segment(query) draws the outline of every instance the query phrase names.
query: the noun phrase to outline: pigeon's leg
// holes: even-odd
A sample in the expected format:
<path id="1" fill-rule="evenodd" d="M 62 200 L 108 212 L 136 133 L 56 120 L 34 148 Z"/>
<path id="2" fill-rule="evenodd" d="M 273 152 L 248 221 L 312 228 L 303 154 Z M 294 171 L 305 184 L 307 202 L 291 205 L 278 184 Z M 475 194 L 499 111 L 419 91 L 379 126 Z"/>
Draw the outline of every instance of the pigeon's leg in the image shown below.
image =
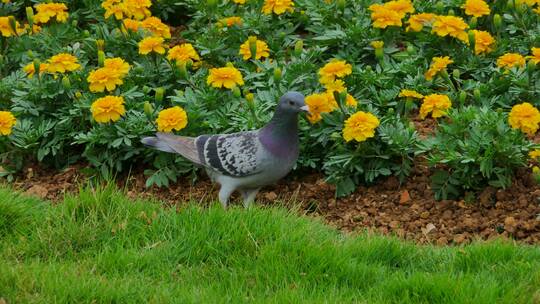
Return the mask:
<path id="1" fill-rule="evenodd" d="M 260 189 L 261 188 L 257 188 L 255 189 L 246 189 L 242 190 L 242 194 L 244 201 L 243 203 L 245 208 L 249 208 L 251 204 L 255 199 L 256 196 Z"/>
<path id="2" fill-rule="evenodd" d="M 223 207 L 224 208 L 226 209 L 230 195 L 234 192 L 235 189 L 232 187 L 224 185 L 221 185 L 221 187 L 219 193 L 219 200 Z"/>

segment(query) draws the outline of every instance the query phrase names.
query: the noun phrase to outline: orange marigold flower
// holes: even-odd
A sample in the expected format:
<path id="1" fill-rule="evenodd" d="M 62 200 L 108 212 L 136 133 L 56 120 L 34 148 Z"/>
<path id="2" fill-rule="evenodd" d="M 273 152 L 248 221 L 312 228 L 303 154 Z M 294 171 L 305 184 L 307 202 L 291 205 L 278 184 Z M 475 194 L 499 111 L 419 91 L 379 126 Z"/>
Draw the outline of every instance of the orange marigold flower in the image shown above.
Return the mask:
<path id="1" fill-rule="evenodd" d="M 424 95 L 421 94 L 416 91 L 412 90 L 402 89 L 399 94 L 399 97 L 410 98 L 424 99 Z"/>
<path id="2" fill-rule="evenodd" d="M 393 0 L 395 1 L 390 1 L 383 4 L 384 7 L 399 14 L 400 18 L 404 18 L 407 13 L 414 13 L 415 11 L 414 7 L 411 1 L 407 0 Z"/>
<path id="3" fill-rule="evenodd" d="M 118 72 L 122 77 L 129 73 L 130 67 L 129 63 L 125 62 L 122 58 L 116 57 L 114 58 L 108 58 L 104 60 L 104 67 L 107 68 L 111 69 Z"/>
<path id="4" fill-rule="evenodd" d="M 433 24 L 432 32 L 440 36 L 444 37 L 448 35 L 452 37 L 456 38 L 466 43 L 468 42 L 468 35 L 465 30 L 469 27 L 461 17 L 451 16 L 437 16 L 435 21 Z"/>
<path id="5" fill-rule="evenodd" d="M 480 17 L 484 15 L 488 15 L 490 14 L 490 10 L 489 6 L 485 1 L 481 0 L 465 0 L 467 1 L 463 4 L 462 8 L 465 9 L 465 14 L 476 17 Z"/>
<path id="6" fill-rule="evenodd" d="M 527 56 L 527 59 L 529 59 L 536 64 L 540 63 L 540 48 L 534 47 L 531 50 L 532 54 L 531 56 Z"/>
<path id="7" fill-rule="evenodd" d="M 248 60 L 253 57 L 251 52 L 250 45 L 251 41 L 255 41 L 256 45 L 256 52 L 255 59 L 259 60 L 260 59 L 264 57 L 269 57 L 269 48 L 266 42 L 259 40 L 255 36 L 251 36 L 250 38 L 243 43 L 240 47 L 239 54 L 242 55 L 244 60 Z"/>
<path id="8" fill-rule="evenodd" d="M 322 93 L 318 94 L 313 94 L 306 97 L 305 100 L 306 105 L 308 105 L 309 109 L 309 113 L 307 116 L 308 120 L 313 124 L 321 120 L 322 118 L 322 113 L 329 113 L 336 109 L 338 106 L 333 98 L 332 94 L 326 93 Z"/>
<path id="9" fill-rule="evenodd" d="M 152 4 L 152 0 L 125 0 L 123 1 L 126 7 L 127 12 L 130 17 L 137 20 L 141 20 L 147 17 L 150 17 L 151 15 L 149 8 Z"/>
<path id="10" fill-rule="evenodd" d="M 341 78 L 351 74 L 352 72 L 352 66 L 345 61 L 341 60 L 333 59 L 328 63 L 320 69 L 318 73 L 320 78 L 320 82 L 323 84 L 335 81 L 336 78 Z"/>
<path id="11" fill-rule="evenodd" d="M 33 16 L 36 23 L 47 23 L 51 18 L 55 18 L 57 22 L 66 22 L 69 15 L 68 16 L 67 10 L 67 6 L 63 3 L 42 3 L 34 5 L 37 13 Z"/>
<path id="12" fill-rule="evenodd" d="M 530 136 L 533 136 L 539 128 L 540 120 L 540 111 L 531 104 L 526 102 L 513 106 L 510 112 L 508 119 L 510 126 L 514 129 L 519 129 Z"/>
<path id="13" fill-rule="evenodd" d="M 431 65 L 427 72 L 426 71 L 425 76 L 426 80 L 431 80 L 439 73 L 443 71 L 446 71 L 447 66 L 452 63 L 453 63 L 453 59 L 452 61 L 449 56 L 445 56 L 443 57 L 434 57 L 433 56 Z"/>
<path id="14" fill-rule="evenodd" d="M 345 122 L 343 130 L 343 138 L 348 142 L 354 139 L 359 142 L 364 141 L 375 136 L 375 130 L 380 124 L 379 119 L 373 114 L 361 111 L 359 111 L 349 117 Z"/>
<path id="15" fill-rule="evenodd" d="M 432 95 L 425 96 L 423 100 L 423 104 L 421 105 L 420 112 L 420 118 L 422 119 L 426 118 L 429 113 L 431 113 L 432 118 L 438 118 L 446 115 L 447 111 L 451 106 L 451 101 L 447 95 L 437 94 L 430 94 Z"/>
<path id="16" fill-rule="evenodd" d="M 262 8 L 262 12 L 265 14 L 272 14 L 272 12 L 278 15 L 282 14 L 286 12 L 293 12 L 294 2 L 291 0 L 265 0 L 264 4 Z"/>
<path id="17" fill-rule="evenodd" d="M 139 53 L 143 55 L 146 55 L 152 52 L 154 52 L 160 54 L 165 54 L 164 38 L 160 37 L 150 36 L 152 37 L 147 37 L 140 41 L 138 45 L 139 47 Z"/>
<path id="18" fill-rule="evenodd" d="M 218 88 L 224 87 L 230 89 L 234 88 L 236 86 L 240 86 L 244 85 L 244 81 L 242 75 L 239 70 L 233 67 L 226 66 L 228 67 L 216 68 L 210 69 L 209 75 L 207 79 L 207 84 L 213 87 Z"/>
<path id="19" fill-rule="evenodd" d="M 124 101 L 123 97 L 119 96 L 110 96 L 110 95 L 98 99 L 93 102 L 91 106 L 91 110 L 94 120 L 99 123 L 106 123 L 111 121 L 113 122 L 117 121 L 124 115 L 126 111 L 124 105 Z"/>
<path id="20" fill-rule="evenodd" d="M 135 32 L 137 32 L 139 28 L 140 26 L 141 28 L 141 22 L 136 20 L 130 19 L 124 19 L 123 22 L 124 27 L 128 30 Z"/>
<path id="21" fill-rule="evenodd" d="M 11 134 L 13 128 L 17 121 L 15 117 L 11 112 L 5 111 L 0 111 L 0 135 L 6 136 Z"/>
<path id="22" fill-rule="evenodd" d="M 27 73 L 28 78 L 32 78 L 34 75 L 36 71 L 35 70 L 35 66 L 33 62 L 32 62 L 23 67 L 23 71 Z M 44 63 L 41 63 L 39 67 L 39 73 L 40 75 L 47 71 L 48 69 L 48 64 Z"/>
<path id="23" fill-rule="evenodd" d="M 64 53 L 60 53 L 48 59 L 48 72 L 53 73 L 60 72 L 58 73 L 63 73 L 67 72 L 74 71 L 80 68 L 77 57 L 70 54 Z"/>
<path id="24" fill-rule="evenodd" d="M 187 114 L 185 110 L 179 106 L 173 106 L 175 107 L 165 109 L 159 112 L 158 117 L 156 121 L 158 127 L 158 131 L 165 132 L 171 132 L 174 130 L 178 131 L 186 127 L 188 122 Z"/>
<path id="25" fill-rule="evenodd" d="M 497 61 L 497 66 L 501 68 L 504 68 L 509 69 L 513 67 L 521 67 L 525 66 L 526 60 L 525 62 L 525 58 L 521 55 L 517 53 L 506 53 L 498 58 Z"/>
<path id="26" fill-rule="evenodd" d="M 374 4 L 369 7 L 371 11 L 371 18 L 373 22 L 373 27 L 377 28 L 381 28 L 383 29 L 389 26 L 402 26 L 402 23 L 400 14 L 383 6 L 378 4 Z"/>
<path id="27" fill-rule="evenodd" d="M 437 15 L 430 13 L 421 13 L 419 14 L 411 15 L 408 20 L 407 23 L 409 24 L 406 29 L 406 31 L 411 31 L 418 32 L 422 30 L 424 26 L 431 25 L 435 20 L 437 16 Z"/>
<path id="28" fill-rule="evenodd" d="M 167 57 L 167 59 L 171 61 L 174 60 L 178 63 L 182 62 L 186 62 L 189 60 L 195 61 L 199 61 L 201 59 L 200 58 L 198 54 L 192 45 L 193 44 L 186 43 L 179 45 L 175 46 L 169 50 Z"/>
<path id="29" fill-rule="evenodd" d="M 489 32 L 476 30 L 472 30 L 474 34 L 475 40 L 475 54 L 488 53 L 492 51 L 493 51 L 493 46 L 495 42 L 495 39 L 491 35 Z"/>
<path id="30" fill-rule="evenodd" d="M 160 18 L 154 17 L 149 17 L 140 22 L 140 26 L 145 29 L 151 32 L 153 35 L 161 37 L 167 39 L 171 38 L 170 28 L 159 19 Z"/>
<path id="31" fill-rule="evenodd" d="M 233 17 L 222 18 L 220 21 L 220 22 L 228 27 L 231 27 L 235 25 L 241 26 L 243 23 L 242 18 L 237 16 L 231 16 Z"/>

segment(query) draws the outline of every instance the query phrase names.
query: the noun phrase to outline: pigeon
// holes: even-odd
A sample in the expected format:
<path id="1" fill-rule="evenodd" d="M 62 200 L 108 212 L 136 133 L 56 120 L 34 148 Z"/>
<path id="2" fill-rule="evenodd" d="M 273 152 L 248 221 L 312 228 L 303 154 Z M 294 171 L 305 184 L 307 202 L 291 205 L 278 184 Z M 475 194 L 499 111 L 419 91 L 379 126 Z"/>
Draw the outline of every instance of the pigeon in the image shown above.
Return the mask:
<path id="1" fill-rule="evenodd" d="M 274 183 L 288 174 L 296 163 L 299 153 L 298 114 L 302 112 L 309 112 L 309 107 L 305 104 L 303 95 L 298 92 L 288 92 L 281 97 L 271 120 L 261 129 L 228 134 L 202 135 L 195 137 L 188 137 L 159 132 L 153 137 L 142 138 L 142 144 L 164 152 L 179 154 L 197 165 L 204 167 L 212 182 L 220 184 L 219 200 L 223 207 L 227 208 L 229 198 L 234 191 L 239 191 L 243 198 L 243 202 L 246 209 L 252 203 L 261 187 Z"/>

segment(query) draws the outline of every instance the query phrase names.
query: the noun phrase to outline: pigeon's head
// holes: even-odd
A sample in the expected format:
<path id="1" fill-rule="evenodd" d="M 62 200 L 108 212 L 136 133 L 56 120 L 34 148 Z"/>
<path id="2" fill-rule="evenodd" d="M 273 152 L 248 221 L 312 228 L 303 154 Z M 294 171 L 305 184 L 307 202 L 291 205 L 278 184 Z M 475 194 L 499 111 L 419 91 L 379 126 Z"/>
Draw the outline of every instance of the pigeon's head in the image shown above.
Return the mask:
<path id="1" fill-rule="evenodd" d="M 293 113 L 305 112 L 309 112 L 309 107 L 305 104 L 304 95 L 298 92 L 290 91 L 292 92 L 288 92 L 281 97 L 278 106 L 279 110 L 286 112 Z"/>

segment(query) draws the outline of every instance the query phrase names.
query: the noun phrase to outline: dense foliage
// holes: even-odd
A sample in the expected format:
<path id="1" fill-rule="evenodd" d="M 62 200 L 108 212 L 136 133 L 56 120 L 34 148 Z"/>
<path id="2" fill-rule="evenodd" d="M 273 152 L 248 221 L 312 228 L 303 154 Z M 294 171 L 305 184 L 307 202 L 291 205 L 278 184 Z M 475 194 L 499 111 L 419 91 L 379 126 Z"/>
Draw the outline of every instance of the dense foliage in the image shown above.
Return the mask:
<path id="1" fill-rule="evenodd" d="M 414 161 L 427 157 L 434 171 L 433 180 L 439 199 L 488 185 L 507 187 L 517 167 L 527 166 L 527 155 L 534 147 L 531 143 L 540 123 L 540 70 L 540 4 L 536 1 L 485 2 L 481 0 L 408 1 L 400 0 L 377 4 L 370 1 L 327 0 L 266 1 L 258 0 L 161 0 L 79 0 L 62 2 L 2 0 L 0 4 L 0 147 L 1 175 L 9 177 L 32 159 L 60 168 L 78 161 L 87 161 L 102 174 L 127 170 L 136 163 L 148 166 L 148 184 L 167 185 L 179 176 L 194 173 L 193 165 L 182 158 L 143 148 L 139 139 L 158 130 L 189 136 L 254 129 L 267 122 L 280 95 L 289 90 L 303 91 L 312 111 L 301 123 L 301 156 L 296 168 L 322 170 L 337 187 L 337 195 L 351 194 L 359 183 L 373 183 L 381 176 L 397 175 L 403 182 L 411 172 Z M 438 131 L 432 136 L 419 136 L 412 122 L 429 118 Z"/>

